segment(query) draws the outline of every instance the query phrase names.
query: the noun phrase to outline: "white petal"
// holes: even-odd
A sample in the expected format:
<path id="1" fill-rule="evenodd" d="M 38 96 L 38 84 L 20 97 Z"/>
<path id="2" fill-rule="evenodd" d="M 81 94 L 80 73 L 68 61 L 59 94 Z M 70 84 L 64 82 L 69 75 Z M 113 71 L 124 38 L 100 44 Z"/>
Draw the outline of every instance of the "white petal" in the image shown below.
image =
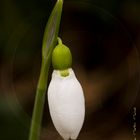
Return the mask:
<path id="1" fill-rule="evenodd" d="M 76 139 L 82 127 L 84 121 L 85 113 L 85 102 L 82 88 L 79 82 L 76 78 L 74 73 L 72 69 L 69 69 L 69 76 L 65 77 L 63 77 L 60 75 L 60 71 L 56 70 L 53 71 L 52 77 L 48 90 L 48 100 L 50 111 L 51 117 L 55 127 L 61 136 L 66 140 L 70 139 L 68 138 L 75 139 Z"/>

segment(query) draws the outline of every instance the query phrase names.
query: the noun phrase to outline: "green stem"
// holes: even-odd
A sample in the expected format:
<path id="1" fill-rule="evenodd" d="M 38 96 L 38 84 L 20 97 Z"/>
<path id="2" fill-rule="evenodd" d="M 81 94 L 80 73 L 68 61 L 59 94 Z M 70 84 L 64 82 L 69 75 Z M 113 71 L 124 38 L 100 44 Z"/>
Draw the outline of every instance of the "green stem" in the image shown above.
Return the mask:
<path id="1" fill-rule="evenodd" d="M 62 45 L 62 41 L 60 37 L 58 37 L 57 40 L 58 40 L 58 44 Z"/>
<path id="2" fill-rule="evenodd" d="M 49 65 L 51 64 L 46 64 L 42 62 L 41 71 L 39 80 L 36 93 L 34 108 L 33 113 L 31 125 L 30 131 L 29 140 L 38 140 L 40 135 L 41 127 L 42 116 L 44 107 L 45 97 L 46 90 L 47 86 L 48 77 Z"/>
<path id="3" fill-rule="evenodd" d="M 31 124 L 29 138 L 29 140 L 39 140 L 40 135 L 42 118 L 43 114 L 45 98 L 46 90 L 47 89 L 48 75 L 49 70 L 51 61 L 52 52 L 56 44 L 57 40 L 57 38 L 59 30 L 60 22 L 61 18 L 61 14 L 62 10 L 63 0 L 57 0 L 57 1 L 47 23 L 44 34 L 42 48 L 42 62 L 40 75 L 37 87 L 36 95 L 35 100 L 33 112 Z"/>

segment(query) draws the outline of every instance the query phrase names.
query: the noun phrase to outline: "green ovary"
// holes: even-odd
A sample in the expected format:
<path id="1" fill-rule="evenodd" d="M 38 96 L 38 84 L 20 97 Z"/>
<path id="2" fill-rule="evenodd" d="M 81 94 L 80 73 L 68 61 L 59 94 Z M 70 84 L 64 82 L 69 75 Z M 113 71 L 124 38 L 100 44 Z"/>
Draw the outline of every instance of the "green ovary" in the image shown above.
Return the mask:
<path id="1" fill-rule="evenodd" d="M 70 50 L 67 46 L 63 45 L 59 37 L 58 39 L 58 43 L 59 43 L 55 48 L 53 51 L 52 56 L 52 64 L 54 69 L 59 70 L 64 70 L 60 72 L 63 74 L 61 75 L 67 76 L 68 74 L 68 70 L 66 69 L 71 68 L 72 62 L 72 56 Z"/>

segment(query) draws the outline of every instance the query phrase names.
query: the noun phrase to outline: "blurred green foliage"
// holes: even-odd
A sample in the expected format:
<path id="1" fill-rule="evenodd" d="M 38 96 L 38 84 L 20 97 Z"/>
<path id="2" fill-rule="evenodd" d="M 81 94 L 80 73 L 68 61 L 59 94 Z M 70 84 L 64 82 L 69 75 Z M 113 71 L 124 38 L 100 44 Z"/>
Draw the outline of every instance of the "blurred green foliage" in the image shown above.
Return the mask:
<path id="1" fill-rule="evenodd" d="M 10 107 L 13 106 L 12 100 L 7 101 L 6 99 L 1 97 L 0 102 L 0 139 L 3 140 L 18 140 L 18 139 L 22 140 L 26 140 L 28 138 L 29 128 L 29 123 L 24 123 L 24 120 L 22 122 L 21 118 L 24 119 L 26 119 L 22 117 L 24 116 L 21 116 L 22 114 L 18 108 L 16 107 L 17 108 Z"/>

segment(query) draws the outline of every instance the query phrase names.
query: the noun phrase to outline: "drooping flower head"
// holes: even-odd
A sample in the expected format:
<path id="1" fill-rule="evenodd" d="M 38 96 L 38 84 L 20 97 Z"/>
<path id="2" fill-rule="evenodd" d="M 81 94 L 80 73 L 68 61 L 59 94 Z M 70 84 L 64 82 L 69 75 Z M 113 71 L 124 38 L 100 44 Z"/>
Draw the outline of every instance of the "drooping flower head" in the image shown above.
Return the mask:
<path id="1" fill-rule="evenodd" d="M 54 69 L 52 76 L 51 82 L 50 82 L 48 90 L 48 100 L 51 117 L 54 125 L 56 129 L 63 138 L 65 140 L 72 139 L 76 139 L 78 136 L 83 124 L 85 115 L 85 102 L 84 97 L 83 90 L 73 71 L 71 67 L 72 63 L 72 56 L 70 51 L 69 48 L 62 44 L 61 40 L 59 38 L 59 43 L 55 48 L 52 55 L 52 62 Z"/>

